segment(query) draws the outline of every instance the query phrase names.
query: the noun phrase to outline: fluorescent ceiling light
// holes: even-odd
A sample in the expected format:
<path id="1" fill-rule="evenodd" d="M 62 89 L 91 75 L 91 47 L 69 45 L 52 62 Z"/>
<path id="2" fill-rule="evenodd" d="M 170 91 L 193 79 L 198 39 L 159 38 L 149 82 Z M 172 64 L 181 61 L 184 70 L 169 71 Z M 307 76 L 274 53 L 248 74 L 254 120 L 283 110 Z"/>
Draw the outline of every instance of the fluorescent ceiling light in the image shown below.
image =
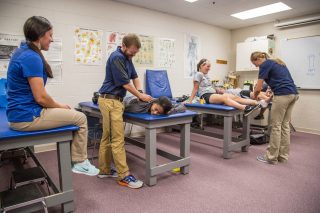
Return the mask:
<path id="1" fill-rule="evenodd" d="M 198 1 L 199 0 L 184 0 L 191 3 Z"/>
<path id="2" fill-rule="evenodd" d="M 276 3 L 264 6 L 249 10 L 238 13 L 232 14 L 231 16 L 238 18 L 243 20 L 252 18 L 266 15 L 283 11 L 293 9 L 281 2 L 277 2 L 279 3 Z"/>

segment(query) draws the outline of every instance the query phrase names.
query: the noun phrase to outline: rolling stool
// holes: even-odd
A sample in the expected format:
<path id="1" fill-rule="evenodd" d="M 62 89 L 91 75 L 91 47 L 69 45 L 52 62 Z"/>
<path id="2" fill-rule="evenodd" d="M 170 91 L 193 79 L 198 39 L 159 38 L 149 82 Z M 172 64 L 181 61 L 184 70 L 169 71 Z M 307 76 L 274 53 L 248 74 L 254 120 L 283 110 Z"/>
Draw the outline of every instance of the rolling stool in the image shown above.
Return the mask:
<path id="1" fill-rule="evenodd" d="M 36 184 L 29 184 L 20 187 L 16 189 L 4 191 L 0 193 L 1 203 L 0 211 L 1 210 L 5 213 L 8 211 L 14 210 L 20 208 L 25 208 L 25 207 L 39 203 L 42 207 L 45 213 L 48 213 L 47 204 L 46 206 L 45 200 L 39 188 Z"/>
<path id="2" fill-rule="evenodd" d="M 48 182 L 46 178 L 46 176 L 42 168 L 38 167 L 31 167 L 33 168 L 29 168 L 20 170 L 13 171 L 10 183 L 10 189 L 17 189 L 17 187 L 18 187 L 32 183 L 46 183 L 47 187 L 48 193 L 50 196 L 50 191 Z"/>

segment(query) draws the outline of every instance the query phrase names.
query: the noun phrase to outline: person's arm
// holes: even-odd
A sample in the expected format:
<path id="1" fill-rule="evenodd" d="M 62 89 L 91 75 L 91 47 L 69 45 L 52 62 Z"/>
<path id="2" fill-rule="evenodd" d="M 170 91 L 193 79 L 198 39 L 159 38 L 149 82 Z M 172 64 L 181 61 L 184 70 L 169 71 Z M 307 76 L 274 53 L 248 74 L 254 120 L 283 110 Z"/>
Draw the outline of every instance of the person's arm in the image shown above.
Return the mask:
<path id="1" fill-rule="evenodd" d="M 142 93 L 141 93 L 130 83 L 123 85 L 124 88 L 138 98 L 142 101 L 147 102 L 151 101 L 153 98 L 149 95 Z"/>
<path id="2" fill-rule="evenodd" d="M 29 77 L 28 80 L 30 86 L 35 100 L 38 104 L 46 108 L 61 108 L 70 109 L 70 107 L 68 105 L 62 104 L 59 103 L 54 101 L 46 91 L 44 85 L 43 78 L 39 77 Z"/>
<path id="3" fill-rule="evenodd" d="M 270 101 L 271 97 L 269 96 L 267 96 L 266 92 L 260 92 L 258 96 L 257 95 L 258 100 L 264 100 L 268 102 Z"/>
<path id="4" fill-rule="evenodd" d="M 132 79 L 134 87 L 139 91 L 142 91 L 142 88 L 141 83 L 139 79 L 140 78 L 135 78 L 133 79 Z"/>
<path id="5" fill-rule="evenodd" d="M 194 83 L 193 88 L 191 95 L 189 99 L 189 103 L 193 103 L 192 102 L 195 96 L 199 89 L 199 82 L 197 81 L 193 81 L 193 85 Z"/>
<path id="6" fill-rule="evenodd" d="M 256 86 L 253 93 L 253 98 L 256 99 L 257 99 L 257 97 L 262 89 L 262 87 L 264 80 L 262 79 L 258 79 Z"/>

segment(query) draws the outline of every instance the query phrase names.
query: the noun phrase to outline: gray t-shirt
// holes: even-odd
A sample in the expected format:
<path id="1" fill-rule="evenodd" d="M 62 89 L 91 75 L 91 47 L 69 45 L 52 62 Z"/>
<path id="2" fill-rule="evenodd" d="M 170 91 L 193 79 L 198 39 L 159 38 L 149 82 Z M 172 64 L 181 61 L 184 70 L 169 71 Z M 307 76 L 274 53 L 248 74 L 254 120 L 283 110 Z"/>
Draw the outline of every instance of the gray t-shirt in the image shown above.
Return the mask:
<path id="1" fill-rule="evenodd" d="M 199 92 L 198 90 L 199 97 L 207 93 L 216 93 L 215 89 L 213 87 L 211 80 L 209 78 L 208 74 L 203 74 L 202 72 L 198 72 L 194 75 L 194 79 L 192 80 L 199 82 Z"/>
<path id="2" fill-rule="evenodd" d="M 151 106 L 155 99 L 150 102 L 145 102 L 141 101 L 135 96 L 125 96 L 123 103 L 124 101 L 125 110 L 123 111 L 134 113 L 149 113 L 150 111 Z"/>

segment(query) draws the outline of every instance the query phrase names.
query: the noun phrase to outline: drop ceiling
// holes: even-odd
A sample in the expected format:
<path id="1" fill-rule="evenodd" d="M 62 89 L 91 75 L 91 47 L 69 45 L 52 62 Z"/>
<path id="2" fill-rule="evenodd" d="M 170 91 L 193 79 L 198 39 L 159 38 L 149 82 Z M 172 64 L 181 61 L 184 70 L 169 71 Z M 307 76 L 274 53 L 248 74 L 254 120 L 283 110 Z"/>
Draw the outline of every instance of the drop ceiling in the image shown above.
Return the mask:
<path id="1" fill-rule="evenodd" d="M 279 20 L 289 19 L 293 19 L 301 17 L 320 13 L 320 0 L 280 0 L 293 9 L 286 11 L 246 20 L 241 20 L 230 16 L 231 14 L 278 2 L 280 1 L 275 0 L 202 0 L 192 3 L 187 2 L 183 0 L 111 0 L 113 1 L 128 4 L 135 6 L 152 10 L 159 12 L 193 20 L 220 27 L 227 29 L 235 29 L 271 22 L 275 22 Z"/>

